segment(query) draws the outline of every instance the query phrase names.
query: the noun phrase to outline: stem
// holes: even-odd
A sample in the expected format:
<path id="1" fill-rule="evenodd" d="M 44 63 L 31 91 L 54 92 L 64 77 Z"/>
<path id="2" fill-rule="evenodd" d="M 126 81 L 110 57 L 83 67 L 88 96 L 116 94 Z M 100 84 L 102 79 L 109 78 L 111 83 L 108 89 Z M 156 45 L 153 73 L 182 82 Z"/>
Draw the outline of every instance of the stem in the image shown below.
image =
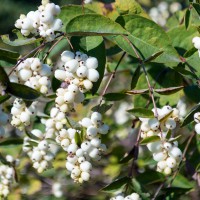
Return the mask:
<path id="1" fill-rule="evenodd" d="M 46 60 L 48 56 L 55 47 L 64 37 L 63 35 L 60 39 L 59 37 L 59 41 L 58 39 L 51 47 L 48 51 L 48 53 L 47 51 L 43 59 L 43 62 L 45 62 L 45 60 Z"/>
<path id="2" fill-rule="evenodd" d="M 111 82 L 112 78 L 115 78 L 115 75 L 118 68 L 122 60 L 126 54 L 126 52 L 124 52 L 121 57 L 116 66 L 113 72 L 111 73 L 107 83 L 101 95 L 101 99 L 99 105 L 100 106 L 101 105 L 103 100 L 103 96 L 104 96 Z"/>
<path id="3" fill-rule="evenodd" d="M 65 37 L 67 40 L 73 52 L 75 53 L 75 51 L 72 44 L 71 43 L 68 37 L 65 35 Z"/>
<path id="4" fill-rule="evenodd" d="M 185 160 L 186 162 L 186 156 L 185 158 L 188 149 L 194 136 L 196 135 L 196 132 L 193 132 L 193 134 L 191 134 L 184 149 L 181 162 L 180 161 L 179 166 L 175 172 L 172 178 L 172 179 L 168 185 L 169 188 L 172 184 L 175 178 L 179 172 L 181 167 L 181 165 Z"/>
<path id="5" fill-rule="evenodd" d="M 161 184 L 157 189 L 153 198 L 151 199 L 154 200 L 155 200 L 158 195 L 160 191 L 164 186 L 165 182 L 161 183 Z"/>
<path id="6" fill-rule="evenodd" d="M 33 53 L 39 50 L 45 46 L 45 45 L 50 43 L 54 41 L 54 40 L 49 42 L 44 42 L 39 46 L 34 49 L 27 54 L 25 56 L 18 60 L 17 64 L 14 66 L 8 75 L 9 77 L 13 72 L 19 65 L 21 63 Z M 56 36 L 56 38 L 55 39 L 59 38 L 61 36 L 65 34 L 63 33 L 59 34 L 61 35 Z"/>

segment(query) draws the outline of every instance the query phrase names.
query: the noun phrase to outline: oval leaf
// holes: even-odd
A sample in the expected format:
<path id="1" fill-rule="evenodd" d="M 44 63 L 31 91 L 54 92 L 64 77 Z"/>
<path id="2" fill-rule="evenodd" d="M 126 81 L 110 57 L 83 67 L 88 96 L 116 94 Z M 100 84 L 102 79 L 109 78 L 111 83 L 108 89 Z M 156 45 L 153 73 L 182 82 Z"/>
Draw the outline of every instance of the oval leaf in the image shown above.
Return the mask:
<path id="1" fill-rule="evenodd" d="M 140 145 L 146 145 L 146 144 L 158 141 L 160 141 L 160 137 L 158 136 L 149 136 L 151 137 L 147 137 L 140 142 Z"/>
<path id="2" fill-rule="evenodd" d="M 9 80 L 9 78 L 7 74 L 3 68 L 1 66 L 0 69 L 0 82 L 4 85 L 8 84 Z"/>
<path id="3" fill-rule="evenodd" d="M 124 99 L 126 96 L 126 94 L 122 93 L 108 93 L 103 96 L 104 97 L 106 101 L 118 101 Z"/>
<path id="4" fill-rule="evenodd" d="M 9 83 L 7 88 L 6 91 L 7 92 L 11 94 L 12 95 L 25 100 L 32 100 L 37 99 L 40 95 L 41 94 L 37 91 L 27 86 L 16 83 Z"/>
<path id="5" fill-rule="evenodd" d="M 0 60 L 6 61 L 10 63 L 14 64 L 16 63 L 18 58 L 19 58 L 20 54 L 16 52 L 5 49 L 0 48 Z"/>
<path id="6" fill-rule="evenodd" d="M 10 139 L 5 139 L 0 142 L 0 146 L 15 145 L 22 145 L 23 143 L 23 139 L 19 138 L 15 139 L 17 138 L 8 138 Z"/>
<path id="7" fill-rule="evenodd" d="M 74 18 L 67 24 L 66 28 L 66 32 L 67 34 L 75 36 L 75 35 L 79 36 L 83 36 L 87 35 L 87 36 L 91 35 L 96 36 L 101 35 L 99 36 L 112 35 L 127 35 L 127 33 L 121 26 L 110 19 L 101 15 L 97 14 L 83 14 L 85 15 L 81 15 Z"/>
<path id="8" fill-rule="evenodd" d="M 164 95 L 170 95 L 175 93 L 179 91 L 185 87 L 183 86 L 179 86 L 177 87 L 163 88 L 159 89 L 155 89 L 154 91 L 159 94 Z"/>
<path id="9" fill-rule="evenodd" d="M 128 111 L 128 112 L 136 117 L 149 118 L 154 118 L 155 117 L 153 111 L 143 108 L 134 108 L 126 111 Z"/>
<path id="10" fill-rule="evenodd" d="M 0 96 L 0 104 L 1 104 L 10 98 L 10 95 L 2 95 L 4 96 Z"/>

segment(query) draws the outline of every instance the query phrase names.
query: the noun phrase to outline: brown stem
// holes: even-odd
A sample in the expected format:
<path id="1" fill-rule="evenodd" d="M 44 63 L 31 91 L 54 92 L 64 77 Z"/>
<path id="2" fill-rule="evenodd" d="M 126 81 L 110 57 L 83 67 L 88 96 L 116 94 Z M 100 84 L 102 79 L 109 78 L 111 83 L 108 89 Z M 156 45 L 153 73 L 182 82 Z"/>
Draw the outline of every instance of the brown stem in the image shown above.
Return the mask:
<path id="1" fill-rule="evenodd" d="M 103 100 L 103 96 L 104 96 L 110 84 L 112 79 L 115 78 L 115 75 L 118 68 L 122 60 L 126 54 L 126 52 L 124 52 L 121 57 L 116 66 L 113 72 L 111 73 L 107 83 L 101 95 L 101 99 L 99 105 L 100 106 L 101 105 Z"/>
<path id="2" fill-rule="evenodd" d="M 65 35 L 65 37 L 69 44 L 73 52 L 75 53 L 75 51 L 72 44 L 71 43 L 69 38 Z"/>

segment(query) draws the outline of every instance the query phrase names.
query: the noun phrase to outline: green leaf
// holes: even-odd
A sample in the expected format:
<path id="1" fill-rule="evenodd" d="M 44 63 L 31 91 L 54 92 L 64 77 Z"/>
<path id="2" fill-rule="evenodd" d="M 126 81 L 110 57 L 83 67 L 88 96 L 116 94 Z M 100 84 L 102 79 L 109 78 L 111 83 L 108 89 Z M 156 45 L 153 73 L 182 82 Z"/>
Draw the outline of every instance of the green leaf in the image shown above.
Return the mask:
<path id="1" fill-rule="evenodd" d="M 124 154 L 126 155 L 118 162 L 121 164 L 129 162 L 130 160 L 134 158 L 136 160 L 138 156 L 138 146 L 135 145 L 132 149 L 128 154 Z"/>
<path id="2" fill-rule="evenodd" d="M 126 184 L 130 183 L 131 179 L 128 177 L 123 177 L 118 179 L 117 179 L 110 184 L 106 186 L 103 188 L 101 189 L 104 191 L 109 192 L 113 192 L 120 189 L 120 188 Z"/>
<path id="3" fill-rule="evenodd" d="M 118 101 L 124 99 L 127 95 L 123 93 L 108 93 L 103 96 L 104 97 L 106 101 Z"/>
<path id="4" fill-rule="evenodd" d="M 124 93 L 131 95 L 141 94 L 145 94 L 149 93 L 149 89 L 141 89 L 139 90 L 135 90 L 127 91 Z"/>
<path id="5" fill-rule="evenodd" d="M 10 63 L 14 64 L 16 63 L 18 58 L 19 58 L 20 54 L 16 52 L 5 49 L 0 48 L 0 60 L 6 61 Z"/>
<path id="6" fill-rule="evenodd" d="M 164 95 L 170 95 L 175 93 L 183 89 L 185 87 L 183 86 L 179 86 L 177 87 L 163 88 L 159 89 L 155 89 L 154 91 L 159 94 Z"/>
<path id="7" fill-rule="evenodd" d="M 185 58 L 187 58 L 191 56 L 198 51 L 197 50 L 195 47 L 192 47 L 192 48 L 185 52 L 183 56 Z"/>
<path id="8" fill-rule="evenodd" d="M 158 136 L 149 136 L 151 137 L 147 137 L 142 140 L 141 139 L 140 145 L 146 145 L 146 144 L 158 141 L 160 141 L 160 137 Z"/>
<path id="9" fill-rule="evenodd" d="M 172 184 L 172 187 L 187 188 L 189 189 L 194 187 L 195 185 L 195 183 L 193 181 L 189 180 L 184 176 L 179 173 L 174 180 Z"/>
<path id="10" fill-rule="evenodd" d="M 190 21 L 191 17 L 191 13 L 189 8 L 188 10 L 187 8 L 184 20 L 185 22 L 185 26 L 186 30 L 188 30 L 190 23 L 191 19 Z"/>
<path id="11" fill-rule="evenodd" d="M 153 111 L 149 110 L 145 108 L 134 108 L 126 111 L 130 112 L 129 113 L 136 117 L 149 118 L 154 118 L 155 117 Z"/>
<path id="12" fill-rule="evenodd" d="M 98 14 L 83 14 L 85 15 L 80 15 L 74 18 L 67 24 L 66 29 L 66 33 L 73 36 L 91 36 L 91 35 L 95 36 L 118 35 L 127 35 L 127 32 L 118 24 L 108 18 Z"/>
<path id="13" fill-rule="evenodd" d="M 93 83 L 92 93 L 95 94 L 97 91 L 100 85 L 103 78 L 106 64 L 106 57 L 105 46 L 103 38 L 100 36 L 88 36 L 84 37 L 72 37 L 71 40 L 72 46 L 73 44 L 74 49 L 79 50 L 85 53 L 89 56 L 93 56 L 97 58 L 98 62 L 98 64 L 97 71 L 98 71 L 100 76 L 99 77 L 98 81 L 95 83 Z"/>
<path id="14" fill-rule="evenodd" d="M 154 184 L 159 182 L 163 182 L 165 180 L 165 176 L 163 174 L 156 171 L 145 171 L 145 172 L 138 175 L 137 178 L 138 182 L 142 185 L 147 185 Z"/>
<path id="15" fill-rule="evenodd" d="M 85 13 L 86 14 L 90 13 L 94 13 L 93 11 L 89 9 L 84 7 L 84 13 L 83 13 L 83 9 L 82 6 L 76 5 L 66 5 L 68 6 L 63 6 L 61 9 L 61 11 L 58 17 L 59 18 L 62 20 L 63 24 L 63 25 L 65 28 L 67 24 L 75 17 L 76 17 Z"/>
<path id="16" fill-rule="evenodd" d="M 141 68 L 142 67 L 138 66 L 135 71 L 132 77 L 131 84 L 131 89 L 134 89 L 136 87 L 138 80 L 140 76 L 140 72 Z"/>
<path id="17" fill-rule="evenodd" d="M 40 95 L 41 94 L 37 91 L 27 86 L 21 84 L 15 83 L 9 83 L 7 87 L 6 92 L 10 93 L 10 94 L 19 98 L 21 98 L 25 100 L 32 100 L 37 99 Z"/>
<path id="18" fill-rule="evenodd" d="M 50 112 L 53 106 L 54 108 L 55 105 L 55 101 L 54 100 L 49 102 L 45 105 L 44 112 L 46 115 L 50 115 Z"/>
<path id="19" fill-rule="evenodd" d="M 170 142 L 172 143 L 173 142 L 178 140 L 181 136 L 182 135 L 179 135 L 174 138 L 170 138 L 169 141 Z"/>
<path id="20" fill-rule="evenodd" d="M 0 67 L 0 83 L 4 84 L 2 85 L 7 85 L 9 82 L 9 78 L 7 74 L 4 69 L 5 68 Z"/>
<path id="21" fill-rule="evenodd" d="M 7 158 L 3 158 L 5 157 L 0 153 L 0 162 L 5 165 L 9 165 L 10 163 L 5 159 Z"/>
<path id="22" fill-rule="evenodd" d="M 19 31 L 15 31 L 16 35 L 17 35 L 17 39 L 13 40 L 14 41 L 10 40 L 10 39 L 9 35 L 2 35 L 0 36 L 2 40 L 5 44 L 7 44 L 11 46 L 21 46 L 33 44 L 41 41 L 43 39 L 41 38 L 37 38 L 39 39 L 33 38 L 29 38 L 22 36 L 20 32 Z"/>
<path id="23" fill-rule="evenodd" d="M 170 129 L 167 131 L 166 138 L 168 140 L 171 138 L 172 132 Z"/>
<path id="24" fill-rule="evenodd" d="M 108 56 L 112 56 L 117 54 L 123 51 L 122 50 L 121 48 L 120 48 L 116 45 L 115 45 L 107 49 L 106 50 L 106 55 Z"/>
<path id="25" fill-rule="evenodd" d="M 37 129 L 43 132 L 44 134 L 46 126 L 44 124 L 40 123 L 34 123 L 33 128 L 33 129 Z M 44 118 L 44 117 L 43 116 L 43 118 Z"/>
<path id="26" fill-rule="evenodd" d="M 71 128 L 78 129 L 82 126 L 81 125 L 75 121 L 68 117 L 66 117 L 68 123 Z"/>
<path id="27" fill-rule="evenodd" d="M 164 122 L 172 115 L 173 111 L 174 110 L 171 111 L 166 115 L 160 119 L 159 118 L 160 123 Z"/>
<path id="28" fill-rule="evenodd" d="M 80 146 L 82 142 L 82 141 L 80 133 L 76 132 L 75 135 L 75 140 L 76 144 L 80 147 Z"/>
<path id="29" fill-rule="evenodd" d="M 41 139 L 37 137 L 30 132 L 26 130 L 25 129 L 25 134 L 30 138 L 34 140 L 38 140 L 39 141 Z M 35 128 L 34 127 L 34 129 L 35 129 Z"/>
<path id="30" fill-rule="evenodd" d="M 10 98 L 10 95 L 6 95 L 8 94 L 1 96 L 0 94 L 0 104 L 4 103 L 6 101 Z"/>
<path id="31" fill-rule="evenodd" d="M 98 105 L 92 108 L 91 110 L 94 112 L 98 112 L 102 114 L 104 114 L 114 105 L 112 104 L 107 104 L 109 105 L 105 104 L 101 104 L 103 105 Z"/>
<path id="32" fill-rule="evenodd" d="M 162 54 L 163 54 L 164 51 L 160 51 L 156 53 L 155 53 L 148 58 L 144 60 L 144 63 L 148 63 L 154 60 Z"/>
<path id="33" fill-rule="evenodd" d="M 52 86 L 53 92 L 57 92 L 55 91 L 60 87 L 62 82 L 54 77 L 52 79 Z"/>
<path id="34" fill-rule="evenodd" d="M 192 122 L 193 120 L 194 122 L 194 115 L 196 112 L 200 112 L 200 104 L 199 104 L 195 106 L 189 111 L 189 112 L 184 119 L 181 125 L 181 127 L 183 127 Z"/>
<path id="35" fill-rule="evenodd" d="M 200 101 L 200 88 L 196 85 L 192 85 L 185 87 L 184 90 L 185 95 L 191 100 L 196 103 L 199 103 Z"/>
<path id="36" fill-rule="evenodd" d="M 17 138 L 7 138 L 9 139 L 5 139 L 1 140 L 0 145 L 1 146 L 16 145 L 22 145 L 23 143 L 23 139 L 19 138 L 15 139 Z"/>
<path id="37" fill-rule="evenodd" d="M 126 29 L 129 33 L 127 37 L 129 41 L 133 44 L 138 51 L 143 60 L 147 59 L 153 55 L 151 54 L 155 54 L 161 51 L 165 52 L 154 60 L 154 61 L 160 63 L 170 63 L 175 64 L 177 65 L 180 61 L 179 56 L 174 48 L 172 47 L 171 42 L 168 36 L 162 28 L 152 21 L 137 15 L 124 15 L 117 18 L 116 22 Z M 108 36 L 110 37 L 106 37 L 111 40 L 116 43 L 116 44 L 130 55 L 134 57 L 136 57 L 136 56 L 131 46 L 127 40 L 122 36 Z"/>
<path id="38" fill-rule="evenodd" d="M 192 5 L 198 14 L 199 16 L 200 14 L 200 4 L 196 3 L 192 3 Z"/>

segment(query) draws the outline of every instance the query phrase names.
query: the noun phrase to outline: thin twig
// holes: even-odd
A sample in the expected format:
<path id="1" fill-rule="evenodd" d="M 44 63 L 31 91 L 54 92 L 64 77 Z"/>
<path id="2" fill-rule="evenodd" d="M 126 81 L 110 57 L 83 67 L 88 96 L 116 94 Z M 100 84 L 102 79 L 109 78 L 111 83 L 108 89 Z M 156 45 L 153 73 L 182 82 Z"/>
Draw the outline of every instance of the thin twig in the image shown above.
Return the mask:
<path id="1" fill-rule="evenodd" d="M 126 54 L 126 52 L 124 52 L 121 57 L 116 66 L 113 72 L 111 73 L 106 85 L 101 95 L 101 99 L 99 105 L 100 106 L 101 105 L 103 100 L 103 96 L 104 96 L 110 84 L 112 79 L 115 78 L 115 75 L 118 68 L 122 60 Z"/>
<path id="2" fill-rule="evenodd" d="M 71 43 L 68 37 L 65 35 L 65 37 L 67 40 L 70 46 L 74 53 L 75 53 L 75 51 L 72 44 Z"/>
<path id="3" fill-rule="evenodd" d="M 58 38 L 60 39 L 56 41 L 51 47 L 48 51 L 48 53 L 47 51 L 43 59 L 43 62 L 45 62 L 45 60 L 46 60 L 48 56 L 55 47 L 64 37 L 63 35 L 62 37 Z"/>
<path id="4" fill-rule="evenodd" d="M 153 198 L 151 199 L 154 200 L 155 200 L 161 190 L 164 186 L 165 184 L 165 180 L 164 182 L 160 184 L 160 185 L 157 189 Z"/>

